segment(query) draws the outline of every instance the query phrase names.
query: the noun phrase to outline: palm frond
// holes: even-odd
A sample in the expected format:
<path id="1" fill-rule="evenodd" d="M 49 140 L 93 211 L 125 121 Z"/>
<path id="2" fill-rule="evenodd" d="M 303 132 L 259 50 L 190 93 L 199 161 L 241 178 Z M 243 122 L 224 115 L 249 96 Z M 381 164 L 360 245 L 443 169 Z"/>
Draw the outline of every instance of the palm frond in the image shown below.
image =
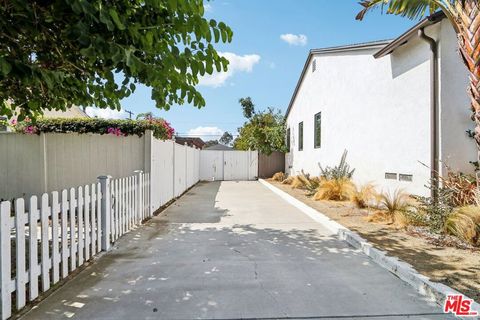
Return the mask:
<path id="1" fill-rule="evenodd" d="M 362 20 L 368 12 L 377 9 L 381 9 L 381 11 L 390 14 L 399 15 L 413 20 L 421 18 L 434 13 L 439 10 L 446 11 L 448 13 L 451 3 L 457 1 L 447 0 L 364 0 L 359 3 L 363 8 L 356 16 L 356 20 Z"/>

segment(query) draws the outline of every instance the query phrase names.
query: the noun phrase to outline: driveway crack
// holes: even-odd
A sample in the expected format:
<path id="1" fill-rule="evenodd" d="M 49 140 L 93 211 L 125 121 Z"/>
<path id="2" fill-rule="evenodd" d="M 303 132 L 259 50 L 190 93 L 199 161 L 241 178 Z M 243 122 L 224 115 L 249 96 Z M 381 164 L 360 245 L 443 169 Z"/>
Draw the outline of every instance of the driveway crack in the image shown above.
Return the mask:
<path id="1" fill-rule="evenodd" d="M 265 288 L 262 281 L 258 279 L 259 274 L 258 273 L 258 265 L 256 261 L 249 256 L 241 252 L 240 250 L 233 248 L 232 250 L 237 253 L 244 257 L 248 260 L 254 264 L 254 279 L 259 283 L 261 290 L 265 292 L 273 301 L 276 304 L 283 314 L 284 316 L 288 316 L 288 313 L 282 309 L 283 307 L 278 301 L 275 296 L 275 295 Z"/>

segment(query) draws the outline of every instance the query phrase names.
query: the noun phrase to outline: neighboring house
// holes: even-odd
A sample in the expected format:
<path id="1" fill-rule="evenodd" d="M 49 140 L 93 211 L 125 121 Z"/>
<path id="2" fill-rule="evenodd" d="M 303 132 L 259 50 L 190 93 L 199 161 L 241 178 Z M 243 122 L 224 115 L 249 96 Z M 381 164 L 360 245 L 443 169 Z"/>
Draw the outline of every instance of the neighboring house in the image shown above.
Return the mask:
<path id="1" fill-rule="evenodd" d="M 382 41 L 338 47 L 311 50 L 287 111 L 287 141 L 290 151 L 286 156 L 286 173 L 297 174 L 302 170 L 317 176 L 320 172 L 318 162 L 323 166 L 337 165 L 344 150 L 348 150 L 347 162 L 355 169 L 354 181 L 361 184 L 371 182 L 381 189 L 393 190 L 400 187 L 413 194 L 426 195 L 430 192 L 425 186 L 431 177 L 430 168 L 438 168 L 441 174 L 445 174 L 444 164 L 462 172 L 472 172 L 473 168 L 469 161 L 476 161 L 476 148 L 473 140 L 465 132 L 475 126 L 470 119 L 469 100 L 467 95 L 468 75 L 458 53 L 456 36 L 448 20 L 440 13 L 421 21 L 394 41 Z M 430 45 L 421 35 L 422 30 L 436 41 L 438 48 L 438 73 L 432 66 L 432 53 Z"/>
<path id="2" fill-rule="evenodd" d="M 50 110 L 44 110 L 43 117 L 46 118 L 89 118 L 89 117 L 81 107 L 75 106 L 73 106 L 64 111 Z"/>
<path id="3" fill-rule="evenodd" d="M 197 137 L 175 137 L 175 141 L 179 144 L 180 144 L 184 145 L 185 143 L 189 146 L 191 147 L 195 147 L 201 149 L 205 146 L 205 143 L 201 138 Z"/>
<path id="4" fill-rule="evenodd" d="M 210 150 L 231 151 L 235 150 L 232 147 L 226 146 L 222 144 L 217 144 L 209 147 L 204 148 L 204 150 Z"/>

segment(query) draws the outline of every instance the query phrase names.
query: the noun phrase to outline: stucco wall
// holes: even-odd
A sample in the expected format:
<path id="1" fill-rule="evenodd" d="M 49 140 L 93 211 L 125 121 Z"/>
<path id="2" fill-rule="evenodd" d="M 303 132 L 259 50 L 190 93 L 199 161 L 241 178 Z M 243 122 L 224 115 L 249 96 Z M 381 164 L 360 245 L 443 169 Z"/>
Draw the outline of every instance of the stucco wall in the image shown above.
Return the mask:
<path id="1" fill-rule="evenodd" d="M 465 172 L 473 172 L 474 167 L 468 161 L 476 161 L 476 147 L 473 139 L 469 138 L 466 134 L 466 130 L 473 129 L 474 124 L 471 120 L 470 103 L 467 93 L 468 81 L 468 72 L 459 54 L 458 49 L 457 40 L 453 28 L 447 20 L 443 20 L 440 27 L 441 37 L 439 38 L 440 58 L 440 106 L 440 131 L 441 143 L 440 150 L 441 161 L 453 169 Z"/>
<path id="2" fill-rule="evenodd" d="M 331 54 L 316 54 L 317 71 L 312 72 L 311 61 L 287 120 L 288 126 L 291 130 L 291 151 L 287 156 L 286 170 L 293 175 L 303 170 L 315 175 L 319 174 L 318 163 L 331 166 L 337 164 L 344 149 L 349 150 L 348 161 L 356 170 L 354 180 L 358 183 L 372 182 L 380 189 L 391 190 L 402 188 L 413 194 L 426 195 L 430 192 L 425 186 L 429 179 L 430 153 L 430 66 L 428 45 L 416 37 L 384 58 L 376 59 L 372 56 L 378 49 Z M 454 58 L 450 34 L 443 23 L 427 28 L 427 34 L 436 37 L 442 32 L 443 89 L 441 98 L 444 110 L 442 114 L 442 157 L 448 156 L 459 168 L 465 169 L 465 159 L 471 149 L 462 131 L 466 128 L 465 118 L 457 113 L 458 105 L 465 105 L 465 74 L 458 69 L 458 62 Z M 314 149 L 314 114 L 322 111 L 322 147 Z M 385 172 L 414 175 L 412 182 L 385 179 Z M 298 151 L 298 124 L 304 121 L 304 151 Z M 452 132 L 461 132 L 446 138 Z M 457 83 L 453 86 L 444 87 L 450 83 Z"/>

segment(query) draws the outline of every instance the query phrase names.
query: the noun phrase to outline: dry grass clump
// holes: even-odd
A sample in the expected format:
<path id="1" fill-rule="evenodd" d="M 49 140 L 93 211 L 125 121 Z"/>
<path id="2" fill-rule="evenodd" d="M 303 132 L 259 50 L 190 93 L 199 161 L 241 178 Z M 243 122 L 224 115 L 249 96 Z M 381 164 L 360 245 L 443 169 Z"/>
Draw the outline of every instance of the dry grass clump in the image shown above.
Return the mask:
<path id="1" fill-rule="evenodd" d="M 379 196 L 375 189 L 374 185 L 369 183 L 364 185 L 359 188 L 356 188 L 351 200 L 357 207 L 362 209 L 371 207 L 377 200 Z"/>
<path id="2" fill-rule="evenodd" d="M 300 189 L 305 190 L 307 191 L 307 195 L 313 195 L 316 191 L 320 184 L 320 178 L 316 177 L 310 178 L 310 175 L 303 172 L 299 175 L 295 176 L 290 184 L 291 185 L 293 189 Z"/>
<path id="3" fill-rule="evenodd" d="M 290 185 L 291 185 L 292 189 L 304 189 L 305 183 L 305 182 L 301 176 L 294 176 L 292 181 Z"/>
<path id="4" fill-rule="evenodd" d="M 294 176 L 289 176 L 280 183 L 287 185 L 291 185 L 294 179 Z"/>
<path id="5" fill-rule="evenodd" d="M 480 245 L 480 207 L 471 205 L 462 207 L 456 209 L 450 214 L 445 223 L 445 232 L 449 234 L 453 235 L 465 241 L 474 245 Z"/>
<path id="6" fill-rule="evenodd" d="M 320 184 L 316 192 L 313 197 L 314 200 L 322 200 L 345 201 L 350 200 L 355 193 L 356 189 L 355 186 L 351 180 L 346 178 L 336 179 L 324 180 L 320 181 Z"/>
<path id="7" fill-rule="evenodd" d="M 276 173 L 272 176 L 271 180 L 279 182 L 283 182 L 287 177 L 285 173 L 282 172 L 278 172 Z"/>
<path id="8" fill-rule="evenodd" d="M 379 195 L 379 210 L 369 217 L 367 221 L 374 222 L 381 222 L 396 223 L 397 225 L 404 226 L 408 225 L 409 217 L 407 213 L 411 206 L 409 202 L 409 196 L 402 189 L 398 189 L 393 193 L 387 192 Z"/>

